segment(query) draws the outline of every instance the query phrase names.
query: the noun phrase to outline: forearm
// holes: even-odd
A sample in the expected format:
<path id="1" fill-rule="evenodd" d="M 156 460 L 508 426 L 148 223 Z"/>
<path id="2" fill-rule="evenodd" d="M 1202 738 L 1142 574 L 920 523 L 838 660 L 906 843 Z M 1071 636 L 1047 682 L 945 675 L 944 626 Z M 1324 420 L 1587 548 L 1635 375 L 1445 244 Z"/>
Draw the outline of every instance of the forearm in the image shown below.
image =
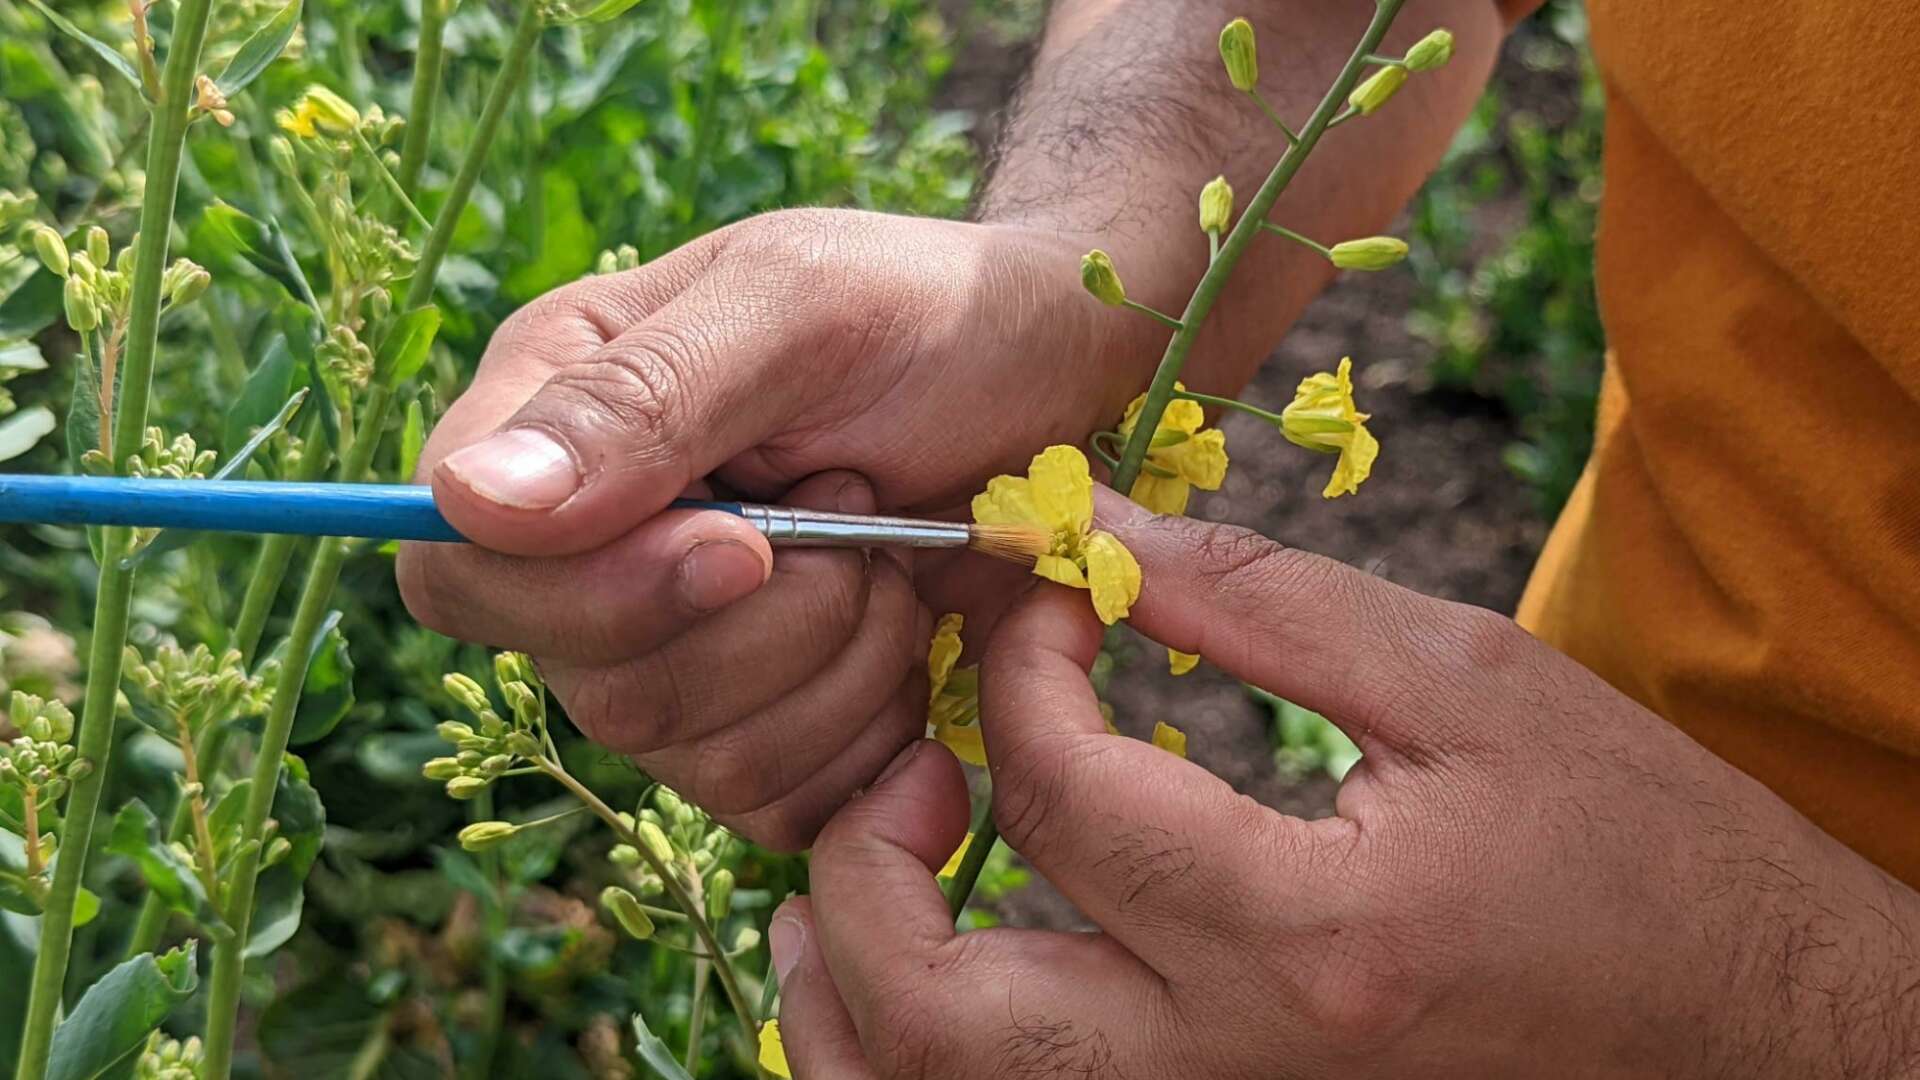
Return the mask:
<path id="1" fill-rule="evenodd" d="M 1205 268 L 1208 248 L 1195 218 L 1198 191 L 1214 175 L 1225 175 L 1245 202 L 1286 148 L 1285 137 L 1226 78 L 1216 48 L 1217 30 L 1232 18 L 1245 14 L 1259 30 L 1263 95 L 1278 113 L 1297 126 L 1317 105 L 1364 29 L 1373 7 L 1362 0 L 1060 0 L 998 153 L 978 214 L 982 221 L 1022 226 L 1111 251 L 1132 296 L 1163 311 L 1179 312 Z M 1384 50 L 1398 52 L 1438 25 L 1456 34 L 1456 58 L 1448 67 L 1413 80 L 1387 110 L 1343 127 L 1324 141 L 1272 217 L 1326 243 L 1382 231 L 1431 170 L 1471 109 L 1490 69 L 1505 26 L 1493 0 L 1410 0 Z M 1262 240 L 1245 259 L 1193 354 L 1186 380 L 1198 389 L 1234 391 L 1245 382 L 1333 271 L 1319 255 L 1276 237 Z M 1165 331 L 1141 317 L 1117 355 L 1095 369 L 1113 374 L 1116 394 L 1136 392 L 1164 347 Z"/>

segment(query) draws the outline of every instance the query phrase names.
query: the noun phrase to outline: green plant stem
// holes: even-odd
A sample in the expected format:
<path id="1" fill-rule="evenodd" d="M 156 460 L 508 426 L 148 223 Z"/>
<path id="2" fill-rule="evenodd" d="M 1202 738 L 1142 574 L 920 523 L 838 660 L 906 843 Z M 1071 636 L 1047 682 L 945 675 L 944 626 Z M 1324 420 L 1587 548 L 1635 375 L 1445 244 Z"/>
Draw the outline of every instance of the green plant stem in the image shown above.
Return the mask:
<path id="1" fill-rule="evenodd" d="M 1262 222 L 1261 227 L 1265 230 L 1305 246 L 1327 258 L 1332 258 L 1331 249 L 1303 235 L 1272 222 Z"/>
<path id="2" fill-rule="evenodd" d="M 402 188 L 411 195 L 415 190 L 428 153 L 441 81 L 444 54 L 442 38 L 451 0 L 422 0 L 420 21 L 409 110 L 407 117 L 398 179 Z"/>
<path id="3" fill-rule="evenodd" d="M 1180 320 L 1148 306 L 1129 299 L 1123 299 L 1122 306 L 1128 309 L 1145 314 L 1171 329 L 1177 330 L 1181 328 Z"/>
<path id="4" fill-rule="evenodd" d="M 1182 327 L 1170 340 L 1148 390 L 1133 431 L 1109 483 L 1118 491 L 1132 491 L 1191 349 L 1239 261 L 1266 224 L 1266 218 L 1337 116 L 1367 67 L 1367 60 L 1383 39 L 1406 0 L 1379 0 L 1367 31 L 1307 123 L 1276 164 L 1202 276 L 1181 318 Z M 946 892 L 955 915 L 964 908 L 997 833 L 989 804 L 976 819 L 973 841 Z"/>
<path id="5" fill-rule="evenodd" d="M 679 165 L 672 189 L 680 201 L 677 217 L 684 223 L 692 221 L 698 214 L 701 173 L 712 148 L 714 115 L 719 97 L 718 83 L 726 56 L 731 53 L 741 0 L 728 0 L 720 14 L 720 23 L 709 43 L 709 57 L 700 87 L 695 119 L 693 144 Z M 649 250 L 648 255 L 659 253 Z"/>
<path id="6" fill-rule="evenodd" d="M 564 769 L 542 758 L 536 763 L 542 772 L 567 789 L 615 832 L 622 843 L 635 848 L 662 882 L 665 889 L 685 915 L 700 941 L 705 954 L 714 959 L 714 970 L 750 1045 L 757 1045 L 758 1020 L 741 991 L 733 967 L 705 915 L 704 909 L 683 884 L 674 868 L 663 863 L 636 831 L 623 823 L 619 815 L 593 792 Z"/>
<path id="7" fill-rule="evenodd" d="M 40 1080 L 45 1074 L 72 946 L 73 917 L 112 752 L 116 703 L 132 593 L 133 570 L 121 565 L 133 536 L 131 528 L 105 529 L 78 753 L 93 769 L 71 787 L 58 859 L 44 914 L 16 1071 L 19 1080 Z M 145 184 L 131 290 L 131 313 L 117 414 L 100 420 L 115 427 L 115 473 L 122 473 L 145 428 L 157 340 L 162 285 L 192 93 L 212 0 L 182 0 L 176 9 L 172 40 L 148 138 Z"/>
<path id="8" fill-rule="evenodd" d="M 1291 145 L 1298 145 L 1299 137 L 1257 90 L 1248 90 L 1249 95 L 1271 122 L 1275 124 Z"/>
<path id="9" fill-rule="evenodd" d="M 486 1011 L 482 1022 L 477 1050 L 461 1066 L 462 1075 L 477 1080 L 491 1076 L 506 999 L 506 973 L 494 949 L 483 949 L 483 978 L 486 994 Z M 508 902 L 497 848 L 479 853 L 479 864 L 492 892 L 484 907 L 485 926 L 490 941 L 505 931 L 505 911 Z M 468 803 L 470 823 L 492 820 L 495 814 L 494 790 L 490 787 Z"/>
<path id="10" fill-rule="evenodd" d="M 1283 424 L 1284 420 L 1281 415 L 1236 399 L 1182 390 L 1175 393 L 1174 398 L 1194 401 L 1199 403 L 1238 410 L 1252 415 L 1277 427 Z"/>
<path id="11" fill-rule="evenodd" d="M 367 157 L 388 190 L 422 229 L 431 229 L 431 223 L 413 202 L 402 184 L 387 167 L 375 149 L 357 128 L 352 135 L 356 148 Z"/>

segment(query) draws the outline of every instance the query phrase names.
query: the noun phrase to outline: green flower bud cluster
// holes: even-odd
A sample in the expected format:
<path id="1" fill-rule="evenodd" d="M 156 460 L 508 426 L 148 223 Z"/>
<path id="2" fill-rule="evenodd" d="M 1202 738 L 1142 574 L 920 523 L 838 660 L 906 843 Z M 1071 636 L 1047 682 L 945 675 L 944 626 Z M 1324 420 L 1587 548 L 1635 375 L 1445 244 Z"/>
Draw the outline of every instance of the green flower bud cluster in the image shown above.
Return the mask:
<path id="1" fill-rule="evenodd" d="M 1436 70 L 1450 61 L 1454 48 L 1454 38 L 1450 31 L 1437 28 L 1412 47 L 1399 62 L 1383 67 L 1357 86 L 1349 97 L 1349 106 L 1361 116 L 1371 116 L 1387 103 L 1405 86 L 1412 74 Z"/>
<path id="2" fill-rule="evenodd" d="M 732 852 L 733 836 L 723 828 L 714 825 L 709 817 L 665 786 L 653 788 L 653 806 L 640 809 L 638 817 L 623 813 L 620 820 L 633 832 L 656 861 L 673 869 L 685 882 L 690 876 L 727 873 L 727 904 L 731 903 L 732 876 L 729 871 L 714 869 Z M 638 849 L 627 844 L 618 844 L 609 851 L 609 862 L 631 872 L 633 884 L 642 897 L 654 897 L 664 892 L 664 884 Z M 714 882 L 711 878 L 707 886 L 710 900 Z"/>
<path id="3" fill-rule="evenodd" d="M 168 441 L 162 427 L 150 426 L 145 430 L 141 444 L 128 461 L 130 476 L 171 479 L 186 479 L 203 478 L 211 473 L 218 457 L 217 451 L 200 450 L 192 436 L 184 433 Z"/>
<path id="4" fill-rule="evenodd" d="M 639 253 L 632 245 L 622 244 L 616 248 L 602 251 L 598 257 L 594 272 L 601 275 L 636 269 L 641 263 Z"/>
<path id="5" fill-rule="evenodd" d="M 59 158 L 50 148 L 37 148 L 25 115 L 10 101 L 0 100 L 0 188 L 26 189 L 38 153 L 49 159 Z"/>
<path id="6" fill-rule="evenodd" d="M 204 724 L 265 712 L 273 693 L 265 671 L 254 675 L 246 673 L 241 653 L 233 648 L 216 655 L 203 643 L 186 650 L 170 642 L 153 649 L 150 658 L 131 645 L 126 648 L 123 661 L 123 679 L 138 701 L 177 724 L 184 719 L 190 731 L 198 731 Z"/>
<path id="7" fill-rule="evenodd" d="M 79 251 L 71 251 L 62 236 L 49 226 L 36 225 L 28 230 L 30 244 L 39 261 L 63 281 L 63 306 L 67 322 L 76 332 L 90 333 L 105 325 L 121 323 L 128 317 L 133 253 L 138 235 L 114 254 L 108 233 L 99 226 L 88 227 Z M 162 274 L 162 296 L 168 310 L 196 301 L 211 286 L 211 273 L 189 259 L 177 258 Z"/>
<path id="8" fill-rule="evenodd" d="M 181 1042 L 169 1037 L 159 1030 L 150 1035 L 145 1047 L 135 1064 L 134 1080 L 200 1080 L 202 1075 L 203 1051 L 201 1040 L 195 1036 Z"/>
<path id="9" fill-rule="evenodd" d="M 37 194 L 32 191 L 17 192 L 0 188 L 0 232 L 4 232 L 19 222 L 31 218 L 38 204 Z"/>
<path id="10" fill-rule="evenodd" d="M 0 747 L 0 784 L 36 792 L 41 803 L 50 803 L 63 795 L 71 782 L 85 775 L 90 767 L 77 758 L 72 742 L 75 724 L 73 714 L 63 703 L 14 690 L 9 700 L 8 723 L 18 734 L 12 741 Z"/>
<path id="11" fill-rule="evenodd" d="M 329 248 L 341 261 L 346 281 L 368 288 L 382 287 L 410 275 L 418 257 L 417 252 L 396 228 L 377 218 L 361 214 L 350 186 L 349 174 L 344 167 L 328 171 L 315 194 L 323 225 L 329 235 Z M 342 157 L 351 157 L 348 150 Z"/>
<path id="12" fill-rule="evenodd" d="M 371 349 L 359 339 L 351 327 L 344 325 L 335 325 L 315 350 L 324 376 L 334 386 L 351 391 L 363 390 L 369 383 L 374 369 L 375 358 Z"/>
<path id="13" fill-rule="evenodd" d="M 422 768 L 423 777 L 444 784 L 448 795 L 457 799 L 471 799 L 522 761 L 540 759 L 545 755 L 546 714 L 543 684 L 528 657 L 518 653 L 500 653 L 494 659 L 496 685 L 508 705 L 511 721 L 497 712 L 482 685 L 460 672 L 443 675 L 442 687 L 453 701 L 474 716 L 478 726 L 452 720 L 438 725 L 439 736 L 454 746 L 456 755 L 432 759 Z M 484 830 L 474 835 L 479 842 L 496 843 L 506 838 Z"/>

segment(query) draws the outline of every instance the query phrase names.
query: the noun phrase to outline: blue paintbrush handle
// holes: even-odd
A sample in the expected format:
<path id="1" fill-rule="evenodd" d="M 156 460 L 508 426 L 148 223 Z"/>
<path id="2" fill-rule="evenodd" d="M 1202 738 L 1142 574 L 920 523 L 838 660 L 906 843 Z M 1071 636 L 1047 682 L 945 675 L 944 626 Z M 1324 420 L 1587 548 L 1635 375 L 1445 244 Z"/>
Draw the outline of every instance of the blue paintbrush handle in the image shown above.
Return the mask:
<path id="1" fill-rule="evenodd" d="M 24 475 L 0 475 L 0 523 L 161 527 L 212 531 L 451 542 L 467 539 L 450 526 L 435 506 L 431 488 L 417 485 L 212 481 Z M 674 502 L 674 508 L 717 510 L 744 516 L 741 503 L 682 500 Z"/>

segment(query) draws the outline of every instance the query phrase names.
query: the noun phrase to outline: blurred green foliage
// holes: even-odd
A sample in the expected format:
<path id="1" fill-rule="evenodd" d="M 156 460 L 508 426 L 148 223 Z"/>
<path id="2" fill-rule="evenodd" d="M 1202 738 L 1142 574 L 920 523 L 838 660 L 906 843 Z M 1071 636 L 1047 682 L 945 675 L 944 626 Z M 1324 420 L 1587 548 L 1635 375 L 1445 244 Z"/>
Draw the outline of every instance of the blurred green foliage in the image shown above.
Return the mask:
<path id="1" fill-rule="evenodd" d="M 1587 54 L 1584 10 L 1563 0 L 1546 6 L 1508 42 L 1509 56 L 1439 169 L 1414 203 L 1411 266 L 1419 286 L 1410 327 L 1435 347 L 1431 375 L 1436 388 L 1491 398 L 1513 417 L 1521 438 L 1506 450 L 1506 461 L 1535 493 L 1543 516 L 1558 514 L 1589 456 L 1605 344 L 1594 289 L 1594 232 L 1601 189 L 1602 91 Z"/>

